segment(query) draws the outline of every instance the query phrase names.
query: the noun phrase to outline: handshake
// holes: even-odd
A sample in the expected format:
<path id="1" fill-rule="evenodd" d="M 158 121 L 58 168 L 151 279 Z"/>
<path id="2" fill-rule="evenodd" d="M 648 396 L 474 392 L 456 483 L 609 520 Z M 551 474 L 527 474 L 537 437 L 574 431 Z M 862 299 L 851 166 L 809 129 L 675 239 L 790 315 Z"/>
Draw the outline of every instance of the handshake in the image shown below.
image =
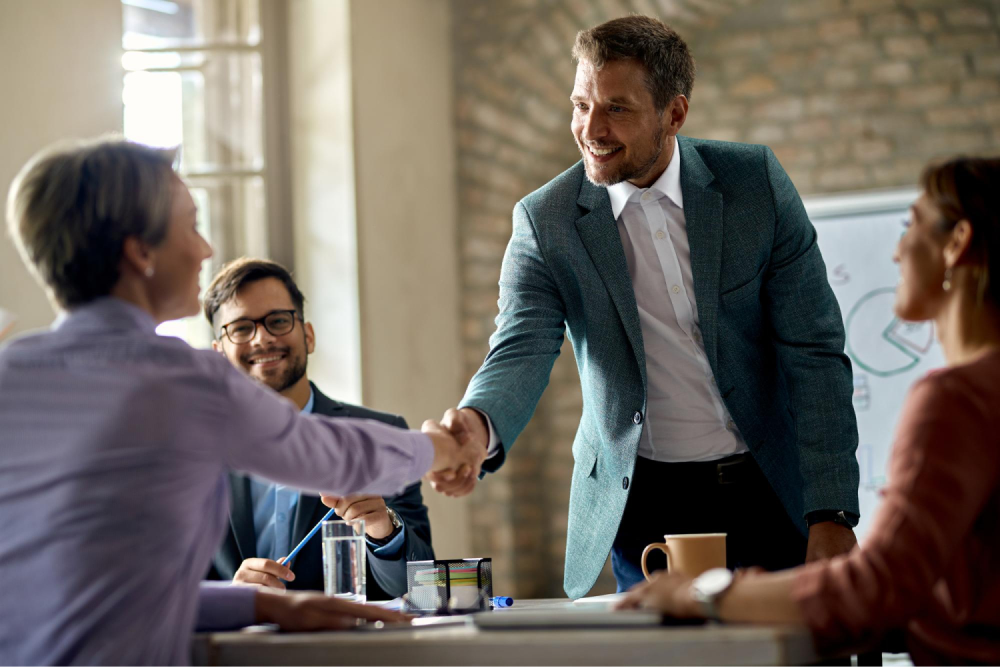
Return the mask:
<path id="1" fill-rule="evenodd" d="M 427 420 L 422 424 L 422 432 L 429 436 L 434 446 L 435 454 L 431 470 L 425 477 L 435 490 L 451 497 L 462 497 L 472 492 L 480 475 L 481 467 L 487 456 L 489 441 L 489 432 L 486 418 L 473 408 L 448 409 L 441 421 Z"/>

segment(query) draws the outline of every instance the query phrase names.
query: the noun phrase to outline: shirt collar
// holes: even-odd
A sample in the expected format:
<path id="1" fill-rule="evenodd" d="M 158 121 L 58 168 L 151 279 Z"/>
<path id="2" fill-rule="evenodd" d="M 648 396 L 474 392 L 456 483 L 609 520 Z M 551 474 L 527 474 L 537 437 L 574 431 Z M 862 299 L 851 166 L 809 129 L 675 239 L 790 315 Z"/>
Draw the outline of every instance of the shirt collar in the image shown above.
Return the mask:
<path id="1" fill-rule="evenodd" d="M 309 398 L 305 406 L 302 408 L 301 413 L 306 414 L 310 414 L 314 411 L 315 397 L 315 393 L 310 385 L 310 391 Z"/>
<path id="2" fill-rule="evenodd" d="M 133 329 L 154 333 L 156 328 L 156 322 L 151 314 L 135 305 L 119 298 L 110 296 L 99 298 L 85 304 L 60 313 L 52 324 L 53 330 L 112 330 Z"/>
<path id="3" fill-rule="evenodd" d="M 683 209 L 683 197 L 680 182 L 680 158 L 679 143 L 674 136 L 673 143 L 673 154 L 667 168 L 649 188 L 657 191 L 669 198 L 677 207 Z M 627 180 L 607 187 L 612 206 L 613 217 L 617 220 L 633 194 L 641 190 Z"/>

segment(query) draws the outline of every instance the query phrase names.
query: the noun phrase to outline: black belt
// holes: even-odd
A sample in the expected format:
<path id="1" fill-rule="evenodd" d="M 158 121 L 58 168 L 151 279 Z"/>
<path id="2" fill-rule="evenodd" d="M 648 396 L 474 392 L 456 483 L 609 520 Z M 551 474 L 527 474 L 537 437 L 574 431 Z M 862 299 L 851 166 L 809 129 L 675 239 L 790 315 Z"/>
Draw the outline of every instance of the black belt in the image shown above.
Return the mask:
<path id="1" fill-rule="evenodd" d="M 711 461 L 693 462 L 660 462 L 649 459 L 640 459 L 650 467 L 658 469 L 667 474 L 679 476 L 689 481 L 696 479 L 721 485 L 735 484 L 743 481 L 755 471 L 756 465 L 750 453 L 742 453 Z"/>

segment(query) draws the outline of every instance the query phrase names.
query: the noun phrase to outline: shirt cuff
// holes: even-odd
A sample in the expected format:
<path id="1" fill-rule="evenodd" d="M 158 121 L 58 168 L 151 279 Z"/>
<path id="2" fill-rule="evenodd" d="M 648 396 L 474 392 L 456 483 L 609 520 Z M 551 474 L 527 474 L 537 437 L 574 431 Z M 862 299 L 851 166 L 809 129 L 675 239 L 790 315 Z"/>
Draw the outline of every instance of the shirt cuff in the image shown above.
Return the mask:
<path id="1" fill-rule="evenodd" d="M 502 446 L 491 420 L 487 414 L 477 408 L 473 407 L 470 409 L 473 409 L 483 417 L 487 424 L 489 432 L 489 441 L 487 453 L 487 459 L 491 458 L 498 453 Z"/>
<path id="2" fill-rule="evenodd" d="M 366 537 L 367 545 L 373 556 L 383 559 L 395 559 L 403 549 L 406 531 L 405 524 L 402 524 L 398 532 L 390 541 L 383 545 L 376 545 L 370 539 Z"/>
<path id="3" fill-rule="evenodd" d="M 412 467 L 408 477 L 400 487 L 401 490 L 408 485 L 420 480 L 423 476 L 429 472 L 433 464 L 435 453 L 434 445 L 429 436 L 417 431 L 411 431 L 413 438 L 413 450 Z"/>
<path id="4" fill-rule="evenodd" d="M 256 587 L 233 585 L 227 582 L 202 581 L 199 588 L 199 600 L 196 624 L 196 630 L 203 631 L 229 630 L 253 625 L 255 621 L 255 605 Z"/>

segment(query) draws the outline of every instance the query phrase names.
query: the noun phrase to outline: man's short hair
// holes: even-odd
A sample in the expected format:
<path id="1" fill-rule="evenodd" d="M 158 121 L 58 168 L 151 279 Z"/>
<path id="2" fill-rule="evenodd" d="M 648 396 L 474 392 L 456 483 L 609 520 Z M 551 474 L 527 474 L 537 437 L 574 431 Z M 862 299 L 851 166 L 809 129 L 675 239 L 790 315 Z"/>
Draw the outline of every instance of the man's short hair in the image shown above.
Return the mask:
<path id="1" fill-rule="evenodd" d="M 690 99 L 695 77 L 695 64 L 687 45 L 678 33 L 658 19 L 645 16 L 634 15 L 611 20 L 577 34 L 572 54 L 576 62 L 587 61 L 599 69 L 607 62 L 634 59 L 645 67 L 647 86 L 653 96 L 655 108 L 661 113 L 677 95 L 683 94 Z"/>
<path id="2" fill-rule="evenodd" d="M 126 238 L 135 237 L 152 246 L 158 246 L 166 237 L 171 213 L 177 149 L 154 148 L 128 141 L 118 135 L 91 140 L 57 144 L 38 153 L 22 168 L 10 187 L 6 215 L 10 233 L 24 261 L 61 307 L 69 309 L 108 295 L 120 279 L 120 263 Z"/>
<path id="3" fill-rule="evenodd" d="M 305 298 L 288 270 L 280 264 L 270 260 L 250 258 L 239 258 L 226 264 L 213 279 L 203 298 L 203 312 L 215 332 L 216 328 L 215 317 L 221 307 L 235 297 L 247 285 L 268 278 L 275 278 L 282 282 L 289 294 L 294 306 L 300 317 L 304 319 L 304 308 Z"/>

